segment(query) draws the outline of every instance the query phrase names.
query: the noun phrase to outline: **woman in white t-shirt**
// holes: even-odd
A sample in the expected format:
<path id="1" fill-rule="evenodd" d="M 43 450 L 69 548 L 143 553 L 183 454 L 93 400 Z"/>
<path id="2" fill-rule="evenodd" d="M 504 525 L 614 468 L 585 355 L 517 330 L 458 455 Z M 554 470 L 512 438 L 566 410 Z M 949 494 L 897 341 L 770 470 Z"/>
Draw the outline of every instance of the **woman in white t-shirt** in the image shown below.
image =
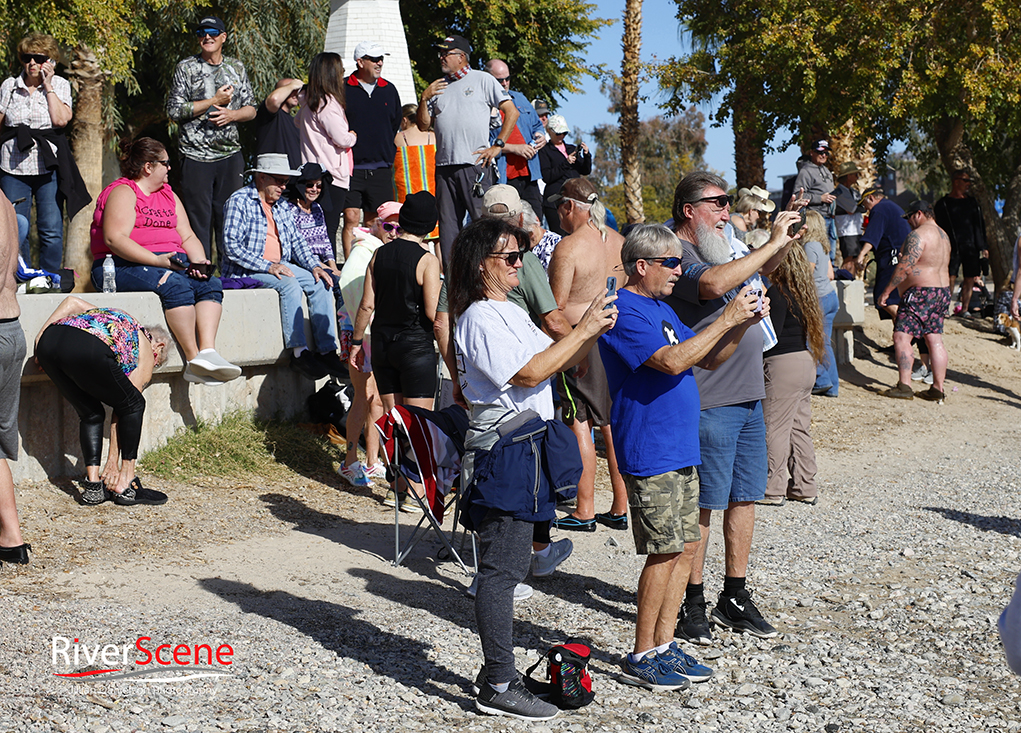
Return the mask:
<path id="1" fill-rule="evenodd" d="M 473 449 L 489 450 L 497 439 L 497 427 L 528 408 L 547 421 L 555 416 L 549 377 L 580 362 L 595 344 L 599 336 L 613 326 L 617 311 L 611 304 L 615 297 L 598 296 L 572 332 L 556 343 L 536 327 L 524 310 L 507 300 L 507 293 L 519 284 L 517 272 L 522 264 L 521 256 L 527 249 L 528 233 L 498 219 L 482 219 L 467 226 L 455 239 L 448 271 L 448 291 L 451 316 L 456 320 L 454 336 L 460 388 L 471 414 L 465 457 L 469 472 Z M 476 617 L 485 660 L 484 674 L 475 704 L 483 712 L 544 720 L 556 714 L 557 708 L 534 697 L 523 686 L 514 665 L 512 630 L 514 589 L 527 575 L 531 560 L 533 525 L 509 514 L 491 509 L 476 527 L 481 547 L 476 597 Z M 533 486 L 521 486 L 530 498 Z"/>

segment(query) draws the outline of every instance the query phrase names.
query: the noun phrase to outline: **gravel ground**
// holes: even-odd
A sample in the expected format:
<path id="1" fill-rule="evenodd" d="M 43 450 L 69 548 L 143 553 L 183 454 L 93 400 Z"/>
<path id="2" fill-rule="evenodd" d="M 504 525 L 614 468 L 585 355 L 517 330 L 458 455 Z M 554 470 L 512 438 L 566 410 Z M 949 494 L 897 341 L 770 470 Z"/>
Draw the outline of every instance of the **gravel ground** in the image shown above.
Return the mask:
<path id="1" fill-rule="evenodd" d="M 527 729 L 537 731 L 699 730 L 704 731 L 1021 731 L 1019 684 L 1006 668 L 994 623 L 1021 568 L 1021 494 L 1018 490 L 1017 417 L 1021 401 L 1013 388 L 1019 357 L 982 323 L 948 323 L 952 376 L 946 405 L 886 400 L 875 393 L 897 381 L 890 356 L 877 349 L 890 345 L 889 326 L 877 324 L 871 312 L 837 399 L 813 398 L 822 498 L 818 506 L 759 507 L 749 581 L 759 607 L 783 634 L 769 641 L 719 631 L 712 646 L 687 650 L 716 669 L 716 677 L 683 693 L 649 693 L 617 683 L 615 668 L 632 641 L 635 585 L 641 565 L 629 533 L 607 530 L 573 537 L 576 553 L 552 577 L 534 580 L 535 595 L 515 608 L 520 669 L 567 635 L 591 642 L 596 703 Z M 451 562 L 439 562 L 431 539 L 414 551 L 406 566 L 393 568 L 392 516 L 381 505 L 383 486 L 359 490 L 297 476 L 286 485 L 247 478 L 245 484 L 153 485 L 172 495 L 165 507 L 78 506 L 69 481 L 18 487 L 24 532 L 37 551 L 26 568 L 4 565 L 0 580 L 0 731 L 180 731 L 519 730 L 527 724 L 475 714 L 469 690 L 480 659 L 471 601 L 462 594 L 468 580 Z M 176 683 L 71 681 L 53 676 L 89 666 L 52 658 L 53 636 L 131 648 L 143 636 L 143 645 L 231 645 L 229 675 Z M 716 523 L 707 568 L 707 596 L 714 598 L 722 583 L 722 548 Z M 600 508 L 609 502 L 602 475 Z"/>

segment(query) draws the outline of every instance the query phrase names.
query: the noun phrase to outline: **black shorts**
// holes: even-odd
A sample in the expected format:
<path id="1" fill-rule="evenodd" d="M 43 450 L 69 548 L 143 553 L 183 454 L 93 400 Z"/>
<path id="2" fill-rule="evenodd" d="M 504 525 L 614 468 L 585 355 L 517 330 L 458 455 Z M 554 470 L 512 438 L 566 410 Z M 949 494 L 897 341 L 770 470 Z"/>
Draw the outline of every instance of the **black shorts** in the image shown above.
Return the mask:
<path id="1" fill-rule="evenodd" d="M 345 203 L 345 208 L 352 209 L 360 209 L 371 214 L 370 218 L 374 218 L 378 207 L 384 203 L 395 200 L 392 171 L 390 167 L 368 170 L 356 169 L 352 171 L 349 187 Z"/>
<path id="2" fill-rule="evenodd" d="M 963 251 L 958 248 L 952 248 L 948 269 L 951 277 L 956 277 L 959 267 L 962 271 L 963 278 L 970 278 L 979 277 L 982 273 L 980 254 L 977 250 L 968 249 Z"/>
<path id="3" fill-rule="evenodd" d="M 393 340 L 387 341 L 373 334 L 371 345 L 372 370 L 380 394 L 401 394 L 406 398 L 430 398 L 435 395 L 436 387 L 438 358 L 431 338 L 403 338 L 399 336 Z"/>
<path id="4" fill-rule="evenodd" d="M 860 253 L 861 247 L 859 240 L 860 235 L 845 235 L 838 238 L 840 250 L 843 258 L 848 259 L 857 257 Z"/>

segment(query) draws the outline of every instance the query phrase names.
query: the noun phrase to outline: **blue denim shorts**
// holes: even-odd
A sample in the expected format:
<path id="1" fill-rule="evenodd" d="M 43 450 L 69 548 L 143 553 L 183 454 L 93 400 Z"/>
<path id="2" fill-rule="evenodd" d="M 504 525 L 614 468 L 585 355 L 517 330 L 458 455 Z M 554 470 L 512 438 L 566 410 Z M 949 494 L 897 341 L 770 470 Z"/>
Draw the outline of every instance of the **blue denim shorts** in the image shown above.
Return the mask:
<path id="1" fill-rule="evenodd" d="M 768 465 L 763 414 L 760 400 L 701 410 L 699 433 L 702 462 L 698 469 L 700 485 L 699 508 L 709 510 L 726 510 L 730 503 L 759 501 L 765 496 Z"/>
<path id="2" fill-rule="evenodd" d="M 164 310 L 185 306 L 193 306 L 198 302 L 209 300 L 222 303 L 222 287 L 218 277 L 211 277 L 207 280 L 199 280 L 188 277 L 185 273 L 136 263 L 114 256 L 117 290 L 121 292 L 154 292 L 160 299 Z M 102 290 L 104 256 L 94 260 L 92 271 L 92 281 L 97 290 Z"/>

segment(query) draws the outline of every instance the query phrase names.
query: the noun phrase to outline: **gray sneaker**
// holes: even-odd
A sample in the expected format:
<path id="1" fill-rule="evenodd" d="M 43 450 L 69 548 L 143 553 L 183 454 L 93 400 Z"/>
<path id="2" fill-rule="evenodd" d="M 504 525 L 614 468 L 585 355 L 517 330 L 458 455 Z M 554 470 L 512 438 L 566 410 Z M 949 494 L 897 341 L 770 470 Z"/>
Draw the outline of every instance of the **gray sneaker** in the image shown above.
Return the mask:
<path id="1" fill-rule="evenodd" d="M 475 703 L 478 710 L 491 715 L 500 715 L 528 721 L 542 721 L 549 720 L 557 716 L 559 710 L 556 706 L 541 700 L 527 690 L 519 677 L 514 677 L 506 692 L 497 692 L 488 682 L 482 682 Z"/>
<path id="2" fill-rule="evenodd" d="M 532 587 L 524 583 L 520 583 L 515 586 L 513 598 L 514 602 L 522 601 L 531 597 L 534 592 Z M 466 592 L 469 598 L 475 598 L 477 593 L 478 576 L 476 574 Z"/>
<path id="3" fill-rule="evenodd" d="M 532 559 L 532 575 L 535 577 L 543 577 L 551 575 L 561 563 L 565 561 L 573 553 L 573 544 L 571 540 L 566 538 L 552 543 L 549 547 L 549 554 L 545 557 L 541 557 L 537 555 L 533 554 Z"/>
<path id="4" fill-rule="evenodd" d="M 209 349 L 198 353 L 188 364 L 191 373 L 223 382 L 230 381 L 238 377 L 242 372 L 241 368 L 223 359 L 215 350 Z"/>
<path id="5" fill-rule="evenodd" d="M 922 381 L 931 374 L 929 369 L 924 364 L 920 364 L 911 374 L 911 381 Z M 931 384 L 931 377 L 929 382 Z"/>

